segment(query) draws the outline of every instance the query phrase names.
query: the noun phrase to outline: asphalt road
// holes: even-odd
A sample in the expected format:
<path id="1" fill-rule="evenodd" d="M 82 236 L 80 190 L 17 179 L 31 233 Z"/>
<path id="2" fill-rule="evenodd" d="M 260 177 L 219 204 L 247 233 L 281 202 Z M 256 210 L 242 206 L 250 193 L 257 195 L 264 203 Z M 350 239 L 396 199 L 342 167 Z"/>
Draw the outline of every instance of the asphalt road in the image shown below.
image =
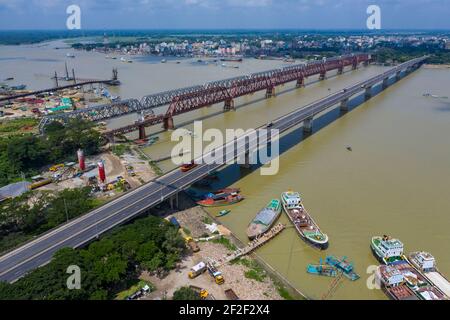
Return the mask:
<path id="1" fill-rule="evenodd" d="M 55 252 L 64 247 L 70 247 L 75 248 L 80 247 L 96 238 L 105 232 L 137 216 L 143 212 L 176 194 L 223 166 L 222 164 L 201 164 L 189 172 L 183 173 L 179 170 L 175 170 L 141 187 L 136 189 L 89 213 L 71 221 L 6 254 L 0 258 L 0 281 L 13 282 L 22 277 L 28 272 L 48 263 Z M 365 91 L 365 87 L 374 85 L 408 67 L 421 62 L 424 58 L 410 61 L 372 78 L 354 85 L 342 91 L 330 95 L 309 105 L 298 109 L 273 121 L 272 129 L 277 129 L 282 133 L 291 128 L 339 103 L 343 100 Z M 230 157 L 234 158 L 241 155 L 246 151 L 236 152 L 230 145 L 244 142 L 247 146 L 257 143 L 257 136 L 244 135 L 221 147 L 224 151 L 224 158 Z M 203 163 L 203 156 L 198 162 Z M 262 126 L 259 130 L 266 128 Z"/>

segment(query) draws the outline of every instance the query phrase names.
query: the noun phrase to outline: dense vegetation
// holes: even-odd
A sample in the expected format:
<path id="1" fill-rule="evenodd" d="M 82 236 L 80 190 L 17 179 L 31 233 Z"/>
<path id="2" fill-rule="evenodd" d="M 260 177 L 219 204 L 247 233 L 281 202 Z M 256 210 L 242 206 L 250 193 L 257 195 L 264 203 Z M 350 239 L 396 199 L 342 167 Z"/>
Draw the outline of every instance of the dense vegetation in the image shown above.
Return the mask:
<path id="1" fill-rule="evenodd" d="M 76 159 L 76 153 L 77 149 L 82 148 L 86 155 L 98 153 L 102 142 L 100 133 L 93 129 L 93 124 L 83 120 L 73 120 L 65 126 L 59 123 L 52 123 L 47 128 L 45 136 L 38 136 L 30 134 L 20 135 L 11 135 L 7 137 L 0 137 L 0 187 L 19 180 L 22 172 L 27 177 L 36 175 L 43 166 Z"/>
<path id="2" fill-rule="evenodd" d="M 60 251 L 55 255 L 51 263 L 34 271 L 13 284 L 0 283 L 0 300 L 15 299 L 21 299 L 26 300 L 33 299 L 37 300 L 41 299 L 52 300 L 110 299 L 115 297 L 115 294 L 130 287 L 130 283 L 135 283 L 138 276 L 142 270 L 156 271 L 173 269 L 179 260 L 184 247 L 184 241 L 178 234 L 177 229 L 164 220 L 154 217 L 148 217 L 139 220 L 132 224 L 115 229 L 112 233 L 93 243 L 87 249 L 75 250 L 67 248 Z M 68 267 L 74 265 L 81 268 L 81 290 L 68 290 L 66 284 L 69 276 L 66 272 Z"/>
<path id="3" fill-rule="evenodd" d="M 402 63 L 414 58 L 421 56 L 427 55 L 431 55 L 427 62 L 431 64 L 450 64 L 450 51 L 437 48 L 427 47 L 426 46 L 393 48 L 388 46 L 378 48 L 375 52 L 376 61 L 380 63 L 395 62 Z"/>
<path id="4" fill-rule="evenodd" d="M 65 190 L 57 194 L 48 192 L 32 193 L 28 193 L 17 198 L 9 200 L 1 204 L 0 211 L 0 252 L 2 252 L 16 246 L 31 238 L 55 227 L 67 221 L 85 213 L 94 208 L 98 205 L 98 201 L 90 195 L 91 188 L 81 188 L 83 189 Z"/>

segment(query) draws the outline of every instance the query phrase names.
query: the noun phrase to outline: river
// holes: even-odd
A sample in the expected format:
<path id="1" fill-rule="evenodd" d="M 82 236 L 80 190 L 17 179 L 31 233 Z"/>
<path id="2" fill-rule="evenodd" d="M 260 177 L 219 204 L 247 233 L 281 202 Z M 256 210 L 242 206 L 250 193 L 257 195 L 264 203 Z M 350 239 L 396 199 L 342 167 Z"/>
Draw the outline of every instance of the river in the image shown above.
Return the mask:
<path id="1" fill-rule="evenodd" d="M 441 98 L 424 97 L 422 93 L 429 92 L 441 96 L 450 96 L 450 70 L 422 68 L 364 103 L 358 98 L 352 104 L 351 111 L 341 116 L 337 110 L 320 116 L 314 123 L 314 134 L 305 138 L 299 127 L 289 132 L 282 139 L 279 174 L 272 176 L 261 176 L 259 170 L 249 171 L 232 165 L 223 170 L 214 188 L 231 185 L 240 187 L 247 200 L 231 207 L 232 213 L 220 220 L 245 242 L 245 228 L 260 208 L 289 188 L 302 193 L 307 208 L 330 238 L 330 248 L 325 252 L 318 252 L 301 241 L 293 229 L 289 228 L 258 252 L 261 257 L 287 278 L 296 287 L 310 297 L 319 299 L 328 289 L 332 279 L 307 275 L 306 270 L 307 263 L 316 263 L 327 254 L 346 256 L 353 262 L 362 279 L 355 282 L 344 281 L 331 298 L 338 299 L 387 299 L 380 290 L 370 290 L 366 283 L 370 275 L 366 272 L 369 267 L 378 264 L 369 249 L 370 238 L 374 235 L 388 234 L 400 238 L 405 244 L 406 251 L 427 250 L 436 257 L 440 271 L 450 277 L 450 217 L 450 164 L 450 100 Z M 179 87 L 188 86 L 288 65 L 281 61 L 245 60 L 242 64 L 230 63 L 226 65 L 239 65 L 239 69 L 213 64 L 201 65 L 192 60 L 182 59 L 180 65 L 170 60 L 165 64 L 138 58 L 131 64 L 105 59 L 104 55 L 97 53 L 76 52 L 76 59 L 66 58 L 67 49 L 55 50 L 54 46 L 61 46 L 59 41 L 40 46 L 0 47 L 0 78 L 15 76 L 15 83 L 25 83 L 32 89 L 42 89 L 54 84 L 50 78 L 56 69 L 62 76 L 66 60 L 79 77 L 89 79 L 110 78 L 113 67 L 117 67 L 122 85 L 113 91 L 124 98 L 135 97 Z M 219 105 L 206 108 L 175 118 L 176 126 L 202 116 L 204 128 L 252 128 L 354 83 L 381 72 L 383 67 L 371 66 L 337 76 L 330 73 L 328 80 L 318 82 L 311 77 L 305 89 L 296 89 L 290 84 L 277 88 L 277 98 L 264 99 L 264 92 L 241 98 L 236 101 L 237 110 L 223 114 Z M 160 142 L 146 149 L 146 153 L 153 158 L 168 156 L 175 143 L 170 141 L 170 133 L 160 133 L 160 128 L 151 128 L 148 132 L 159 136 Z M 136 119 L 134 115 L 111 121 L 110 126 L 115 127 Z M 165 171 L 175 168 L 169 160 L 160 164 Z M 289 225 L 287 218 L 283 215 L 280 220 Z M 220 210 L 210 210 L 214 214 Z"/>

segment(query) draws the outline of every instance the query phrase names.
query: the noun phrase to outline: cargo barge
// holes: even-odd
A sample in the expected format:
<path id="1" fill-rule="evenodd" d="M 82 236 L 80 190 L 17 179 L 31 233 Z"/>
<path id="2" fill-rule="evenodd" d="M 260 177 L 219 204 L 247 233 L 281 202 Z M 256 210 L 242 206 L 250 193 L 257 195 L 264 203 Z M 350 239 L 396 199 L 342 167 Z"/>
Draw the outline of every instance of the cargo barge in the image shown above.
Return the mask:
<path id="1" fill-rule="evenodd" d="M 283 207 L 288 217 L 295 227 L 296 231 L 304 241 L 316 248 L 323 250 L 327 249 L 329 245 L 329 239 L 327 235 L 322 232 L 317 224 L 304 207 L 300 194 L 297 192 L 288 191 L 283 193 L 281 196 Z"/>

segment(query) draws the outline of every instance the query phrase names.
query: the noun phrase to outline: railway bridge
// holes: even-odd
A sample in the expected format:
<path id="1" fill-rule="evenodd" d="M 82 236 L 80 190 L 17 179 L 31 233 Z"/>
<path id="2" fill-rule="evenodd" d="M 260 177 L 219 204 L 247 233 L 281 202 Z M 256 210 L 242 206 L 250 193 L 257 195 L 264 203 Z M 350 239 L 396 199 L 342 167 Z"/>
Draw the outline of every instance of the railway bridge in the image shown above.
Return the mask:
<path id="1" fill-rule="evenodd" d="M 147 117 L 133 124 L 105 132 L 104 135 L 111 136 L 128 133 L 139 130 L 141 139 L 145 138 L 145 128 L 162 123 L 165 130 L 174 129 L 174 117 L 200 108 L 223 102 L 225 111 L 234 109 L 234 99 L 260 91 L 265 90 L 267 98 L 275 96 L 275 88 L 280 85 L 295 81 L 298 87 L 304 87 L 305 79 L 311 76 L 319 75 L 319 79 L 324 80 L 328 71 L 337 70 L 338 74 L 343 73 L 345 67 L 350 66 L 355 70 L 360 63 L 368 64 L 371 58 L 370 54 L 353 54 L 316 61 L 255 73 L 248 76 L 243 76 L 217 81 L 210 82 L 205 84 L 153 94 L 143 97 L 140 101 L 136 99 L 130 99 L 110 104 L 95 106 L 67 113 L 63 113 L 44 117 L 39 127 L 42 134 L 46 125 L 53 121 L 66 122 L 72 118 L 82 118 L 97 122 L 119 117 L 129 114 L 147 112 Z M 167 112 L 160 114 L 155 114 L 153 109 L 168 105 Z"/>

